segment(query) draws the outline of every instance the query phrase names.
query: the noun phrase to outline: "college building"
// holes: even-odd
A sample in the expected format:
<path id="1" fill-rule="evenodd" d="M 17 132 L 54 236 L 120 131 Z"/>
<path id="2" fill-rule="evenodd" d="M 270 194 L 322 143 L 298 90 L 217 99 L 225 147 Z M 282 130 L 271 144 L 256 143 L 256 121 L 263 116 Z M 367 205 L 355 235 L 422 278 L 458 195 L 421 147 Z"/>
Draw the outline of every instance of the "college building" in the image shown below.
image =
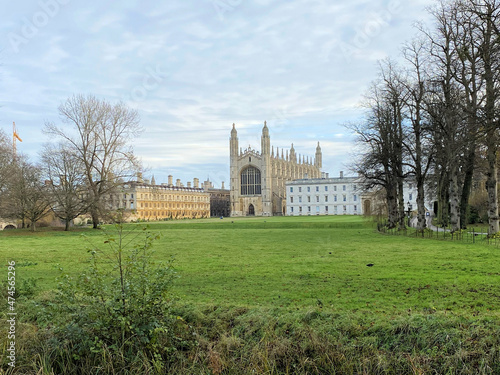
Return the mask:
<path id="1" fill-rule="evenodd" d="M 260 152 L 250 147 L 244 149 L 240 148 L 235 123 L 231 131 L 230 142 L 230 190 L 231 216 L 263 216 L 286 215 L 287 194 L 286 187 L 286 182 L 298 179 L 321 177 L 322 155 L 319 141 L 316 150 L 315 158 L 297 155 L 292 143 L 290 150 L 280 150 L 271 146 L 269 130 L 265 121 L 261 137 L 261 148 Z"/>
<path id="2" fill-rule="evenodd" d="M 287 198 L 287 216 L 315 215 L 359 215 L 363 214 L 361 197 L 362 193 L 362 181 L 357 177 L 345 177 L 341 171 L 340 176 L 336 178 L 329 178 L 327 174 L 323 174 L 323 178 L 301 179 L 286 182 Z"/>
<path id="3" fill-rule="evenodd" d="M 166 219 L 199 218 L 203 218 L 210 217 L 210 193 L 199 186 L 199 179 L 195 178 L 192 184 L 189 181 L 185 187 L 178 178 L 173 185 L 173 176 L 168 176 L 168 183 L 164 183 L 157 185 L 153 176 L 151 180 L 143 180 L 141 175 L 139 175 L 137 181 L 127 183 L 123 185 L 119 193 L 113 194 L 108 198 L 110 206 L 116 209 L 122 209 L 130 213 L 129 220 L 150 220 L 152 221 Z"/>

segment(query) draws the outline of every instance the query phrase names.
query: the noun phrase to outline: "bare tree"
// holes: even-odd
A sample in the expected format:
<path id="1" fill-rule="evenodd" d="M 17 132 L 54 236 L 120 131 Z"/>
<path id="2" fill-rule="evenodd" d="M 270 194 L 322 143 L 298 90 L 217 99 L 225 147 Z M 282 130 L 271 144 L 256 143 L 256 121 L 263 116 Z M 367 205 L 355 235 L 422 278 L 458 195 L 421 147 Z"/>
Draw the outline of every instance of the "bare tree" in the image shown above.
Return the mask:
<path id="1" fill-rule="evenodd" d="M 4 203 L 4 207 L 8 217 L 20 219 L 22 222 L 23 229 L 29 221 L 31 231 L 35 231 L 37 222 L 46 216 L 50 213 L 51 201 L 47 190 L 47 186 L 42 179 L 41 169 L 18 156 L 16 163 L 12 164 L 11 172 L 12 174 L 9 180 L 7 198 Z"/>
<path id="2" fill-rule="evenodd" d="M 368 109 L 368 114 L 365 122 L 360 124 L 346 125 L 358 135 L 358 143 L 363 151 L 354 167 L 359 174 L 364 178 L 365 189 L 371 189 L 377 186 L 381 187 L 385 190 L 388 214 L 388 227 L 393 228 L 397 226 L 401 229 L 405 228 L 404 216 L 403 183 L 404 174 L 403 125 L 404 114 L 403 109 L 402 92 L 400 84 L 395 80 L 396 72 L 392 63 L 381 64 L 381 78 L 372 84 L 365 105 Z"/>
<path id="3" fill-rule="evenodd" d="M 130 142 L 140 133 L 139 117 L 138 112 L 127 108 L 123 103 L 111 104 L 104 100 L 100 100 L 93 96 L 75 95 L 62 104 L 58 109 L 64 126 L 60 127 L 48 122 L 45 127 L 46 133 L 56 136 L 64 142 L 66 147 L 81 161 L 88 191 L 89 207 L 95 229 L 98 225 L 100 218 L 110 208 L 105 205 L 105 197 L 113 192 L 125 181 L 136 175 L 140 168 L 139 163 L 133 152 Z"/>
<path id="4" fill-rule="evenodd" d="M 68 231 L 71 221 L 80 215 L 86 213 L 89 207 L 89 201 L 86 199 L 87 193 L 83 162 L 69 149 L 62 144 L 56 146 L 47 143 L 41 155 L 41 159 L 44 176 L 50 182 L 47 187 L 52 199 L 52 210 L 54 214 L 65 222 L 65 230 Z"/>
<path id="5" fill-rule="evenodd" d="M 500 230 L 499 221 L 498 196 L 498 169 L 497 164 L 499 136 L 499 113 L 498 105 L 500 97 L 500 0 L 467 0 L 462 3 L 464 13 L 470 27 L 470 49 L 479 54 L 480 72 L 484 87 L 483 94 L 483 104 L 479 114 L 478 122 L 484 130 L 484 138 L 487 151 L 486 159 L 488 164 L 486 186 L 488 197 L 489 233 L 494 234 Z"/>
<path id="6" fill-rule="evenodd" d="M 403 55 L 409 66 L 407 74 L 401 78 L 407 94 L 403 96 L 409 121 L 407 136 L 404 143 L 410 163 L 410 167 L 415 178 L 417 189 L 417 229 L 422 230 L 426 227 L 425 216 L 425 182 L 433 160 L 434 152 L 433 144 L 430 138 L 430 132 L 425 105 L 425 101 L 429 77 L 427 73 L 429 66 L 428 57 L 428 44 L 421 40 L 415 40 L 406 45 L 403 51 Z"/>

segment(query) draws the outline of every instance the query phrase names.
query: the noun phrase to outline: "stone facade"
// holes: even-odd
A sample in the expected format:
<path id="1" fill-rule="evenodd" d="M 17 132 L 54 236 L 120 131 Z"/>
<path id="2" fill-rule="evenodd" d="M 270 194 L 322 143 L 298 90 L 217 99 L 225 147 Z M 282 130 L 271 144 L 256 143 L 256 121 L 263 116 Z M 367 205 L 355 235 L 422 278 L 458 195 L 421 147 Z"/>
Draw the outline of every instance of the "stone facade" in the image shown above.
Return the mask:
<path id="1" fill-rule="evenodd" d="M 231 132 L 230 143 L 230 188 L 231 216 L 269 216 L 286 214 L 286 182 L 296 179 L 311 178 L 321 178 L 322 156 L 319 141 L 314 159 L 296 154 L 292 143 L 290 150 L 281 150 L 281 156 L 278 148 L 271 147 L 269 131 L 266 121 L 262 130 L 260 153 L 249 146 L 246 150 L 240 149 L 236 129 L 234 124 Z"/>
<path id="2" fill-rule="evenodd" d="M 287 193 L 287 215 L 292 216 L 315 215 L 358 215 L 362 214 L 362 181 L 356 177 L 345 177 L 341 171 L 340 176 L 335 178 L 329 178 L 325 177 L 317 179 L 300 179 L 288 182 L 286 183 Z"/>
<path id="3" fill-rule="evenodd" d="M 174 186 L 171 175 L 168 183 L 156 185 L 153 178 L 150 184 L 149 180 L 145 182 L 140 178 L 135 182 L 124 184 L 120 192 L 116 194 L 112 194 L 110 198 L 111 202 L 111 206 L 115 209 L 122 209 L 129 213 L 129 220 L 152 220 L 194 218 L 205 218 L 210 217 L 210 194 L 199 187 L 199 180 L 194 178 L 193 188 L 189 182 L 187 187 L 183 186 L 178 179 Z"/>

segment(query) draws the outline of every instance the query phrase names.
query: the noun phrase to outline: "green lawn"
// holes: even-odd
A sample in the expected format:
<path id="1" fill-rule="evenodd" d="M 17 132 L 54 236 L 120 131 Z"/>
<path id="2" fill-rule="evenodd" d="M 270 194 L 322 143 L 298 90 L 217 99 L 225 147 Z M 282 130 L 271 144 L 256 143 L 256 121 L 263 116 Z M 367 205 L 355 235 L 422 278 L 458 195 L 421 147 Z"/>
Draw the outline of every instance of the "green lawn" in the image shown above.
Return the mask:
<path id="1" fill-rule="evenodd" d="M 500 250 L 492 246 L 377 234 L 372 224 L 360 217 L 342 216 L 269 218 L 188 220 L 150 223 L 151 230 L 163 234 L 154 247 L 158 259 L 169 259 L 173 254 L 178 277 L 175 289 L 182 303 L 197 305 L 214 305 L 277 308 L 288 310 L 315 308 L 336 312 L 364 312 L 395 316 L 407 312 L 438 312 L 468 316 L 498 316 L 500 309 L 500 265 L 498 261 Z M 36 233 L 18 230 L 0 232 L 0 257 L 5 265 L 9 260 L 16 260 L 17 286 L 29 278 L 35 278 L 41 290 L 54 288 L 59 267 L 76 274 L 88 267 L 89 256 L 86 250 L 89 241 L 102 244 L 101 231 L 81 229 L 69 233 L 48 230 Z M 131 229 L 138 225 L 130 224 Z"/>

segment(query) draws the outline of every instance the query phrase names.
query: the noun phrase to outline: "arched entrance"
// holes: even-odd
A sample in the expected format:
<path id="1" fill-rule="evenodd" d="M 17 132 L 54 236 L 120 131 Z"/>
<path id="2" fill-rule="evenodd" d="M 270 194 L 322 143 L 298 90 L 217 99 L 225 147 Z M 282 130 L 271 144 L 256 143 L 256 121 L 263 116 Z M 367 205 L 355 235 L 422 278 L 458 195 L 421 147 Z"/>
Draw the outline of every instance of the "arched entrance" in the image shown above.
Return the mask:
<path id="1" fill-rule="evenodd" d="M 248 210 L 248 216 L 255 216 L 255 210 L 253 204 L 250 204 Z"/>

